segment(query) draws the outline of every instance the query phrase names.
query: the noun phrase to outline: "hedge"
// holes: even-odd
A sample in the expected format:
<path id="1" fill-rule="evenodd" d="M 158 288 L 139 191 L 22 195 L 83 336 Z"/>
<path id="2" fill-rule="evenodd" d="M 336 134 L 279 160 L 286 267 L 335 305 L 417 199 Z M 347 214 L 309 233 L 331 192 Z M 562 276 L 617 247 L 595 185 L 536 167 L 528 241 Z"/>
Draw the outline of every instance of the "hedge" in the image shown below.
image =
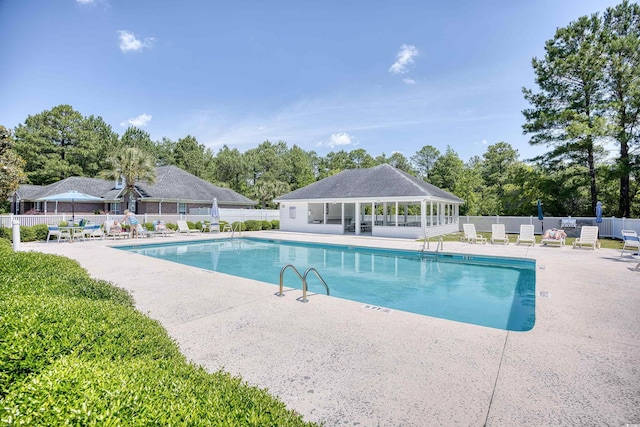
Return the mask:
<path id="1" fill-rule="evenodd" d="M 300 415 L 286 408 L 283 403 L 263 390 L 249 385 L 225 372 L 208 373 L 201 367 L 188 362 L 160 324 L 134 309 L 131 295 L 107 282 L 91 279 L 78 263 L 63 257 L 32 252 L 13 252 L 8 240 L 0 239 L 0 375 L 0 425 L 97 425 L 160 426 L 177 425 L 210 426 L 244 425 L 251 426 L 291 426 L 314 425 L 303 421 Z"/>

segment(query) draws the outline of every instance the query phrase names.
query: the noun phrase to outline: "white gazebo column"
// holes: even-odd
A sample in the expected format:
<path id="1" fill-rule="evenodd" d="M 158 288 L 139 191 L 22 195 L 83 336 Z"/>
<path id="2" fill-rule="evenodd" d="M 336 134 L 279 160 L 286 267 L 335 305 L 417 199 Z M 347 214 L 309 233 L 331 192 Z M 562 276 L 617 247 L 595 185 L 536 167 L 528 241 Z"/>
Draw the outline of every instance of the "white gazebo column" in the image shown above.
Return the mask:
<path id="1" fill-rule="evenodd" d="M 429 223 L 431 228 L 434 225 L 433 220 L 433 210 L 434 206 L 433 201 L 430 201 L 430 219 Z"/>
<path id="2" fill-rule="evenodd" d="M 327 224 L 327 204 L 325 201 L 323 204 L 323 224 Z"/>
<path id="3" fill-rule="evenodd" d="M 355 222 L 356 220 L 355 227 L 355 235 L 359 235 L 361 231 L 361 206 L 360 202 L 355 202 Z"/>
<path id="4" fill-rule="evenodd" d="M 408 220 L 408 203 L 406 203 L 403 205 L 404 213 L 404 221 L 405 225 L 407 224 Z"/>
<path id="5" fill-rule="evenodd" d="M 387 206 L 387 202 L 383 202 L 383 226 L 387 226 L 387 217 L 388 213 Z"/>
<path id="6" fill-rule="evenodd" d="M 375 209 L 375 202 L 372 202 L 372 206 L 371 221 L 371 229 L 372 231 L 375 224 L 375 216 L 376 218 Z"/>
<path id="7" fill-rule="evenodd" d="M 345 223 L 345 205 L 343 201 L 341 204 L 341 216 L 342 234 L 346 233 L 345 232 L 345 228 L 346 230 Z"/>
<path id="8" fill-rule="evenodd" d="M 398 227 L 398 219 L 399 215 L 398 214 L 399 204 L 396 200 L 395 205 L 395 227 Z"/>
<path id="9" fill-rule="evenodd" d="M 422 200 L 420 201 L 421 221 L 421 226 L 423 230 L 426 228 L 426 200 Z"/>

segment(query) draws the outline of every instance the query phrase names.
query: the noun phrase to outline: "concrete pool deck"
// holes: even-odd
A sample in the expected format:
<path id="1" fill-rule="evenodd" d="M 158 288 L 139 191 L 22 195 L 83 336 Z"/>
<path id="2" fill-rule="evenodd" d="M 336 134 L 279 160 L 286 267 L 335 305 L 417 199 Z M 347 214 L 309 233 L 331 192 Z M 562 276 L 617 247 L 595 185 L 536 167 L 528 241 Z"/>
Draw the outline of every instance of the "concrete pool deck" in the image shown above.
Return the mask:
<path id="1" fill-rule="evenodd" d="M 394 426 L 467 425 L 474 426 L 619 425 L 640 423 L 640 272 L 631 270 L 640 260 L 610 249 L 581 249 L 444 242 L 444 252 L 529 258 L 536 260 L 536 325 L 530 332 L 511 332 L 397 311 L 383 312 L 364 308 L 365 304 L 314 294 L 306 304 L 296 300 L 302 291 L 290 289 L 283 298 L 275 297 L 276 286 L 116 250 L 109 246 L 130 245 L 132 240 L 101 240 L 74 243 L 21 243 L 21 249 L 59 254 L 77 260 L 93 277 L 107 280 L 133 293 L 138 309 L 161 322 L 189 359 L 211 371 L 222 369 L 241 376 L 246 382 L 268 390 L 310 421 L 323 422 L 327 425 Z M 327 243 L 419 250 L 422 244 L 411 240 L 262 231 L 242 234 L 248 236 Z M 136 244 L 208 239 L 216 236 L 206 234 L 135 240 Z"/>

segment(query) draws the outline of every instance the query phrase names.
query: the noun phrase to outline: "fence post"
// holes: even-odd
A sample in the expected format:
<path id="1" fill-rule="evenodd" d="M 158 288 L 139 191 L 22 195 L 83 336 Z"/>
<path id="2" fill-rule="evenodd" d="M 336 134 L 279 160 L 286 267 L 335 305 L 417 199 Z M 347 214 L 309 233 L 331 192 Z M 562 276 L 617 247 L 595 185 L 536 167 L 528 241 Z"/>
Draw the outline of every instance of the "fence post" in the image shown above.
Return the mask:
<path id="1" fill-rule="evenodd" d="M 12 228 L 13 250 L 17 252 L 20 248 L 20 222 L 17 220 L 13 220 L 12 223 Z"/>

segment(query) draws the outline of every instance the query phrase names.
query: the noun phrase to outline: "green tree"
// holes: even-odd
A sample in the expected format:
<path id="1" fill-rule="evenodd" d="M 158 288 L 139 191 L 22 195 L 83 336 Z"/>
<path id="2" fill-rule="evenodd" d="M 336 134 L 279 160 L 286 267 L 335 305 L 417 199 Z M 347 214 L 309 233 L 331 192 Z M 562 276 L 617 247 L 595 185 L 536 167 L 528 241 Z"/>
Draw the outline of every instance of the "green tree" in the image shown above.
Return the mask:
<path id="1" fill-rule="evenodd" d="M 25 163 L 23 159 L 15 152 L 14 147 L 15 143 L 10 131 L 0 124 L 0 200 L 3 202 L 13 194 L 18 188 L 20 184 L 26 180 L 26 176 L 23 170 Z"/>
<path id="2" fill-rule="evenodd" d="M 617 6 L 607 9 L 604 15 L 604 37 L 606 45 L 606 84 L 609 95 L 609 110 L 612 123 L 612 134 L 619 146 L 619 156 L 616 163 L 616 170 L 619 182 L 618 216 L 631 217 L 631 202 L 633 193 L 637 192 L 638 182 L 630 179 L 633 170 L 640 168 L 640 161 L 638 153 L 632 155 L 640 146 L 640 6 L 636 3 L 631 4 L 626 0 Z M 631 183 L 635 183 L 635 189 L 631 188 Z"/>
<path id="3" fill-rule="evenodd" d="M 198 143 L 195 137 L 188 135 L 187 137 L 179 139 L 175 145 L 174 150 L 173 157 L 175 161 L 175 165 L 188 172 L 203 179 L 207 177 L 213 177 L 216 175 L 210 170 L 214 167 L 213 162 L 213 153 L 203 145 Z"/>
<path id="4" fill-rule="evenodd" d="M 373 157 L 367 153 L 365 149 L 359 148 L 361 149 L 356 149 L 349 152 L 349 156 L 355 168 L 369 168 L 377 165 Z"/>
<path id="5" fill-rule="evenodd" d="M 314 160 L 315 154 L 306 152 L 295 144 L 285 155 L 283 164 L 285 169 L 284 174 L 284 182 L 288 183 L 291 190 L 294 190 L 305 186 L 315 182 Z"/>
<path id="6" fill-rule="evenodd" d="M 60 105 L 51 109 L 35 115 L 27 117 L 24 124 L 18 125 L 15 131 L 15 150 L 26 162 L 25 171 L 30 182 L 36 185 L 46 185 L 71 176 L 83 176 L 84 172 L 81 165 L 73 162 L 78 158 L 72 153 L 80 146 L 84 119 L 81 114 L 68 105 Z"/>
<path id="7" fill-rule="evenodd" d="M 136 191 L 135 187 L 137 182 L 146 182 L 150 184 L 154 183 L 156 179 L 155 159 L 152 155 L 136 147 L 127 147 L 119 151 L 109 158 L 110 169 L 102 171 L 99 175 L 101 178 L 114 181 L 123 178 L 125 186 L 125 203 L 129 203 L 130 208 L 135 198 Z"/>
<path id="8" fill-rule="evenodd" d="M 290 187 L 286 182 L 273 179 L 261 179 L 252 189 L 252 193 L 260 202 L 262 209 L 272 205 L 272 200 L 277 197 L 288 192 Z"/>
<path id="9" fill-rule="evenodd" d="M 452 193 L 458 196 L 456 185 L 463 175 L 464 163 L 450 146 L 447 146 L 445 154 L 439 157 L 434 164 L 431 177 L 431 183 L 436 186 L 444 190 Z"/>
<path id="10" fill-rule="evenodd" d="M 355 169 L 356 165 L 349 154 L 344 150 L 340 150 L 340 151 L 328 153 L 325 157 L 321 159 L 319 174 L 319 179 L 322 179 L 348 169 Z"/>
<path id="11" fill-rule="evenodd" d="M 504 205 L 506 188 L 513 179 L 512 172 L 513 167 L 517 164 L 518 158 L 518 152 L 505 142 L 499 142 L 489 146 L 483 156 L 483 161 L 481 162 L 480 173 L 486 187 L 485 191 L 495 194 L 496 203 L 493 207 L 493 214 L 506 214 L 507 210 Z"/>
<path id="12" fill-rule="evenodd" d="M 149 133 L 139 128 L 133 126 L 129 126 L 121 137 L 121 142 L 124 147 L 134 147 L 139 149 L 147 153 L 152 154 L 155 158 L 156 152 L 156 146 L 152 141 Z"/>
<path id="13" fill-rule="evenodd" d="M 233 190 L 242 194 L 247 194 L 247 186 L 248 174 L 245 166 L 246 162 L 243 155 L 237 148 L 231 149 L 225 145 L 218 151 L 214 161 L 215 167 L 215 177 L 217 182 L 226 183 Z"/>
<path id="14" fill-rule="evenodd" d="M 415 169 L 420 177 L 425 181 L 429 182 L 429 176 L 435 162 L 440 155 L 440 152 L 435 147 L 428 145 L 424 146 L 411 157 L 411 161 Z"/>
<path id="15" fill-rule="evenodd" d="M 524 98 L 532 104 L 532 108 L 523 111 L 526 121 L 524 132 L 533 134 L 530 144 L 545 144 L 554 148 L 539 160 L 552 161 L 560 159 L 567 161 L 567 166 L 578 165 L 585 167 L 589 176 L 589 184 L 592 212 L 597 203 L 596 172 L 598 144 L 607 133 L 604 111 L 604 78 L 605 52 L 602 37 L 602 21 L 596 14 L 589 17 L 582 17 L 564 28 L 558 29 L 553 39 L 546 42 L 545 49 L 545 57 L 541 60 L 534 58 L 532 62 L 540 92 L 536 93 L 523 87 Z"/>

